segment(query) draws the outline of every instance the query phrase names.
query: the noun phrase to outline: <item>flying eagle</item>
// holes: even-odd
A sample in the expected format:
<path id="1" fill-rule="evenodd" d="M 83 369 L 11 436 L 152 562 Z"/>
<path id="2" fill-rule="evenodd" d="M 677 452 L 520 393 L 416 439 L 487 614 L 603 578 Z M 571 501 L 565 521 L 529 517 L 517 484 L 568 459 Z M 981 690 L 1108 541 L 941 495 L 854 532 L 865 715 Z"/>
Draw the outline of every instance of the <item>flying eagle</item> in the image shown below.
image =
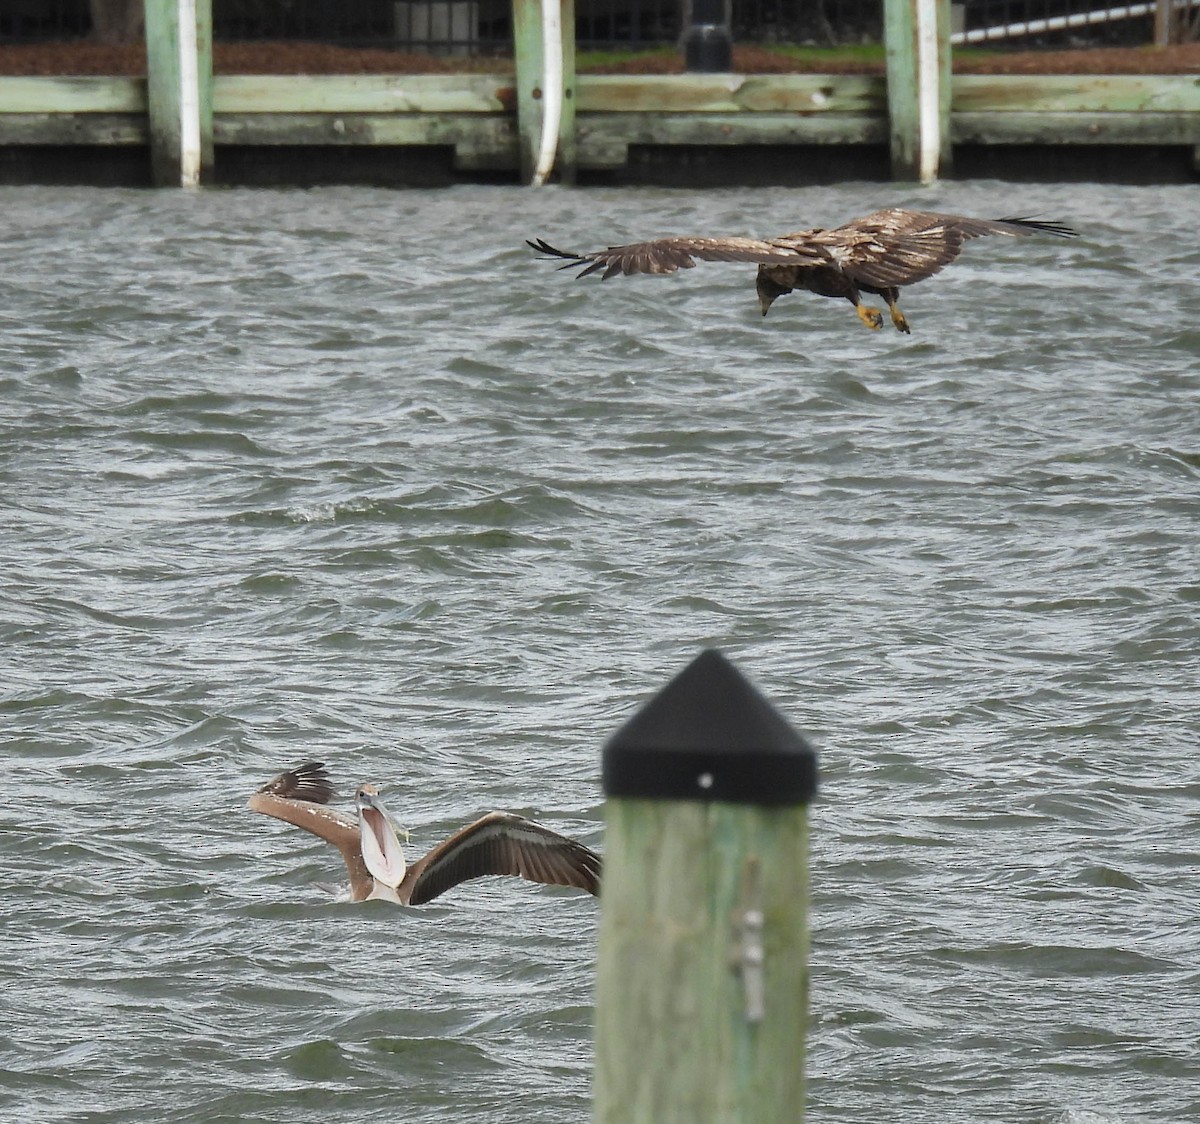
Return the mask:
<path id="1" fill-rule="evenodd" d="M 817 227 L 765 240 L 742 237 L 670 237 L 583 254 L 559 250 L 541 239 L 526 243 L 547 258 L 567 259 L 560 269 L 581 267 L 578 278 L 603 270 L 602 281 L 618 273 L 671 273 L 696 265 L 695 260 L 757 262 L 756 287 L 763 317 L 778 297 L 798 289 L 852 301 L 862 323 L 877 331 L 884 321 L 879 309 L 862 304 L 862 293 L 877 294 L 887 303 L 895 328 L 909 334 L 909 323 L 898 307 L 899 288 L 928 278 L 956 259 L 965 241 L 985 235 L 1019 236 L 1040 233 L 1072 238 L 1078 233 L 1060 222 L 1014 217 L 992 220 L 889 208 L 861 217 L 829 231 Z"/>

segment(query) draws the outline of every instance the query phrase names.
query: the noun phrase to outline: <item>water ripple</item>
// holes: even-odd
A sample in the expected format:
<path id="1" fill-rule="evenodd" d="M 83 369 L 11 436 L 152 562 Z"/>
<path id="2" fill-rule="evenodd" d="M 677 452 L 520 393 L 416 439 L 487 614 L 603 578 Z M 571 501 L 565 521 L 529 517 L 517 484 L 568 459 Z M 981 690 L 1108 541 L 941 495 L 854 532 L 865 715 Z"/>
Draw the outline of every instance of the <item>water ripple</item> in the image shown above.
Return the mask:
<path id="1" fill-rule="evenodd" d="M 601 845 L 598 749 L 631 709 L 704 643 L 723 646 L 822 748 L 823 793 L 813 812 L 811 1119 L 1109 1123 L 1197 1118 L 1195 825 L 1200 788 L 1195 746 L 1200 366 L 1191 190 L 974 182 L 920 189 L 861 184 L 756 193 L 637 190 L 233 191 L 194 193 L 0 189 L 10 235 L 0 291 L 0 471 L 5 505 L 0 713 L 8 755 L 0 837 L 5 898 L 0 1114 L 14 1121 L 378 1120 L 566 1124 L 588 1120 L 595 904 L 572 893 L 479 882 L 420 912 L 340 903 L 338 857 L 321 843 L 245 812 L 246 795 L 287 763 L 328 759 L 342 787 L 381 781 L 420 852 L 481 811 L 507 807 Z M 974 242 L 951 269 L 904 294 L 914 337 L 863 332 L 848 304 L 795 294 L 760 317 L 748 267 L 710 265 L 673 277 L 574 281 L 523 252 L 525 236 L 585 244 L 708 230 L 761 234 L 834 223 L 887 203 L 987 215 L 1025 210 L 1061 216 L 1084 231 L 1080 241 Z"/>

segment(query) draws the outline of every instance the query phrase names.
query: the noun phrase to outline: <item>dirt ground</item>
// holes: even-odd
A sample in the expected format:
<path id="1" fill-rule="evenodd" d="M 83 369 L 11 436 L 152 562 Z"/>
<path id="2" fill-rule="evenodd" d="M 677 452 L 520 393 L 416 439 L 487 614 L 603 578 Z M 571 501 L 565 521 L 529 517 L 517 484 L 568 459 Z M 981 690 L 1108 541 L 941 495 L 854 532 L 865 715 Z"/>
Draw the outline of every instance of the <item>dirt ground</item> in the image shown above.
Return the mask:
<path id="1" fill-rule="evenodd" d="M 219 42 L 214 45 L 214 72 L 221 74 L 493 73 L 511 69 L 511 59 L 442 57 L 381 49 L 360 49 L 305 42 Z M 1099 74 L 1143 73 L 1147 74 L 1200 73 L 1200 42 L 1168 47 L 1110 48 L 995 53 L 984 58 L 964 56 L 955 59 L 955 70 L 962 73 Z M 108 46 L 82 41 L 0 46 L 0 75 L 145 75 L 145 50 L 140 46 Z M 762 46 L 734 46 L 734 65 L 738 73 L 796 73 L 814 68 Z M 598 73 L 681 73 L 681 57 L 659 53 L 635 58 L 619 65 L 591 68 Z M 881 73 L 880 63 L 844 61 L 819 68 L 820 73 Z"/>

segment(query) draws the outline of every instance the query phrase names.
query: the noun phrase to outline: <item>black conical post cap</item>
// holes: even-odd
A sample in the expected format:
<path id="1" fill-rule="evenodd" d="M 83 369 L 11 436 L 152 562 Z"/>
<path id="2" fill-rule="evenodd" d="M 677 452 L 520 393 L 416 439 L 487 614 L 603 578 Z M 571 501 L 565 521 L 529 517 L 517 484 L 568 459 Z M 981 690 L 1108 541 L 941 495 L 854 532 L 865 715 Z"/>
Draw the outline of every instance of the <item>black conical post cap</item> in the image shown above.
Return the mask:
<path id="1" fill-rule="evenodd" d="M 603 751 L 602 777 L 605 794 L 614 797 L 698 800 L 767 805 L 789 805 L 809 802 L 817 789 L 816 755 L 789 723 L 721 653 L 712 649 L 702 652 L 610 738 Z"/>

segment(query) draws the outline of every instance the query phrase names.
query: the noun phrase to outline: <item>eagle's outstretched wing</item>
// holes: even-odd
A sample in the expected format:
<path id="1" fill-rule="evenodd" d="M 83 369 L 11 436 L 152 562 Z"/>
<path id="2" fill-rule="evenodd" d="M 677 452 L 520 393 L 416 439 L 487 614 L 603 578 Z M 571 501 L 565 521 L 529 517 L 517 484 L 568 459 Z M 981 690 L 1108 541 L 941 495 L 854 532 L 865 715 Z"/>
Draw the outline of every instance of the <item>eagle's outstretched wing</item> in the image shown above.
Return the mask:
<path id="1" fill-rule="evenodd" d="M 696 259 L 804 267 L 829 266 L 840 270 L 857 282 L 880 287 L 901 287 L 930 277 L 957 257 L 965 240 L 992 234 L 1014 236 L 1041 233 L 1073 238 L 1077 232 L 1061 223 L 1028 218 L 982 219 L 892 208 L 875 212 L 831 230 L 805 230 L 766 240 L 739 237 L 673 237 L 613 247 L 590 253 L 565 252 L 540 239 L 526 243 L 546 257 L 564 259 L 561 269 L 580 267 L 579 278 L 603 270 L 602 280 L 620 273 L 668 274 L 696 265 Z"/>
<path id="2" fill-rule="evenodd" d="M 582 267 L 577 276 L 581 278 L 603 269 L 603 280 L 619 273 L 627 274 L 641 273 L 664 274 L 695 266 L 695 259 L 790 265 L 815 265 L 828 260 L 828 255 L 820 249 L 741 237 L 712 238 L 704 237 L 671 237 L 614 247 L 591 253 L 579 253 L 560 250 L 540 239 L 526 243 L 546 257 L 566 259 L 560 269 Z"/>
<path id="3" fill-rule="evenodd" d="M 882 287 L 898 287 L 924 280 L 955 260 L 965 241 L 987 235 L 1020 236 L 1039 233 L 1073 238 L 1077 232 L 1059 222 L 1015 217 L 993 220 L 890 208 L 878 211 L 830 230 L 785 236 L 776 241 L 785 245 L 798 238 L 811 248 L 825 251 L 833 263 L 857 282 Z"/>

